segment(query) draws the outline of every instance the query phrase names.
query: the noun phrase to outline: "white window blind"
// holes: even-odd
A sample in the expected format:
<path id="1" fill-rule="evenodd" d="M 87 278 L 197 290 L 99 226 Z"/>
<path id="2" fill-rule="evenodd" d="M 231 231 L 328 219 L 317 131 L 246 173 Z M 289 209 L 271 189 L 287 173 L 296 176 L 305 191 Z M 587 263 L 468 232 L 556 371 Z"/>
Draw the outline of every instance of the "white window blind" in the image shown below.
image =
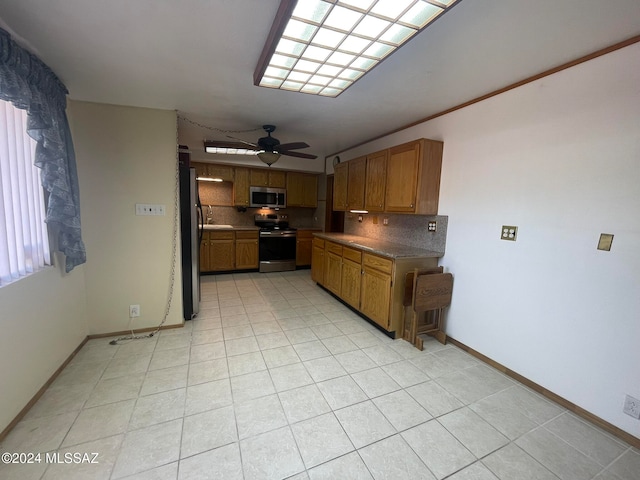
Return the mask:
<path id="1" fill-rule="evenodd" d="M 44 193 L 40 183 L 39 169 L 33 165 L 36 143 L 27 133 L 27 111 L 16 108 L 9 102 L 0 100 L 0 287 L 39 270 L 45 266 L 51 264 L 48 237 L 45 221 Z"/>

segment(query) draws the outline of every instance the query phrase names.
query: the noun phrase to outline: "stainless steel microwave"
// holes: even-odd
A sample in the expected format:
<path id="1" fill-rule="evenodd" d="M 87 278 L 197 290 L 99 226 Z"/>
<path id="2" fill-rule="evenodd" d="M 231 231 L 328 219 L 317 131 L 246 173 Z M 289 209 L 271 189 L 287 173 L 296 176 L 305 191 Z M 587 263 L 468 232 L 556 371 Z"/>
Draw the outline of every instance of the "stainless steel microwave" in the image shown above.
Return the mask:
<path id="1" fill-rule="evenodd" d="M 286 208 L 286 190 L 280 188 L 258 187 L 251 186 L 250 189 L 250 207 L 265 208 Z"/>

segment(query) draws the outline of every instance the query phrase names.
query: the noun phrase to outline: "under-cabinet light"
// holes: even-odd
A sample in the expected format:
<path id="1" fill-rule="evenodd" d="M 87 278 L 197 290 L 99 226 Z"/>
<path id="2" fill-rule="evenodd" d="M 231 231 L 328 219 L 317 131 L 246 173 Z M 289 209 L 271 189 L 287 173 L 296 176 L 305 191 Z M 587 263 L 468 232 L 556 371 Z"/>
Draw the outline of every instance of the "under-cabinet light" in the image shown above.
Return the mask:
<path id="1" fill-rule="evenodd" d="M 223 182 L 223 179 L 221 178 L 202 177 L 196 177 L 196 180 L 200 181 L 217 182 Z"/>
<path id="2" fill-rule="evenodd" d="M 455 4 L 457 0 L 282 0 L 254 74 L 254 85 L 331 97 L 336 97 L 371 69 L 422 30 Z"/>

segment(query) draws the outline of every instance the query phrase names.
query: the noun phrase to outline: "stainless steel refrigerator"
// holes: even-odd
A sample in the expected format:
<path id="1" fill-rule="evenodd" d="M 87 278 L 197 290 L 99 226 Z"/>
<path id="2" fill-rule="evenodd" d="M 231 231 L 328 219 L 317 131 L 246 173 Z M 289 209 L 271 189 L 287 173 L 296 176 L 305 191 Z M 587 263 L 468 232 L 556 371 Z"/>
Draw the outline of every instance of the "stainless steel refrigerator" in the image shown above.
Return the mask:
<path id="1" fill-rule="evenodd" d="M 199 257 L 203 229 L 202 220 L 202 209 L 198 195 L 198 189 L 194 167 L 189 169 L 188 153 L 181 151 L 180 156 L 186 155 L 186 162 L 181 158 L 179 170 L 180 193 L 181 243 L 182 285 L 184 320 L 192 320 L 199 313 L 200 293 L 200 280 Z"/>

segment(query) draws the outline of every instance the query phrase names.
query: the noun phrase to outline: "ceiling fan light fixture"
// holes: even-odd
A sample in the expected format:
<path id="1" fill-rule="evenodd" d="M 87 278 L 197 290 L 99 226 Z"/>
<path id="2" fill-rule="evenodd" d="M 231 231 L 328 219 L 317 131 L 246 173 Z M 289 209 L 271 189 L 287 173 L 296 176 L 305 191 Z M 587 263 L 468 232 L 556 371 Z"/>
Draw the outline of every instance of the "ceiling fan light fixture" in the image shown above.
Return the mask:
<path id="1" fill-rule="evenodd" d="M 261 151 L 257 153 L 258 158 L 263 162 L 269 166 L 270 166 L 277 161 L 280 157 L 280 153 L 276 152 Z"/>
<path id="2" fill-rule="evenodd" d="M 282 0 L 254 73 L 254 85 L 331 97 L 336 97 L 357 80 L 434 21 L 459 1 L 455 0 Z M 335 87 L 334 81 L 345 77 L 343 70 L 355 81 Z M 326 80 L 320 73 L 325 74 L 334 71 Z"/>

